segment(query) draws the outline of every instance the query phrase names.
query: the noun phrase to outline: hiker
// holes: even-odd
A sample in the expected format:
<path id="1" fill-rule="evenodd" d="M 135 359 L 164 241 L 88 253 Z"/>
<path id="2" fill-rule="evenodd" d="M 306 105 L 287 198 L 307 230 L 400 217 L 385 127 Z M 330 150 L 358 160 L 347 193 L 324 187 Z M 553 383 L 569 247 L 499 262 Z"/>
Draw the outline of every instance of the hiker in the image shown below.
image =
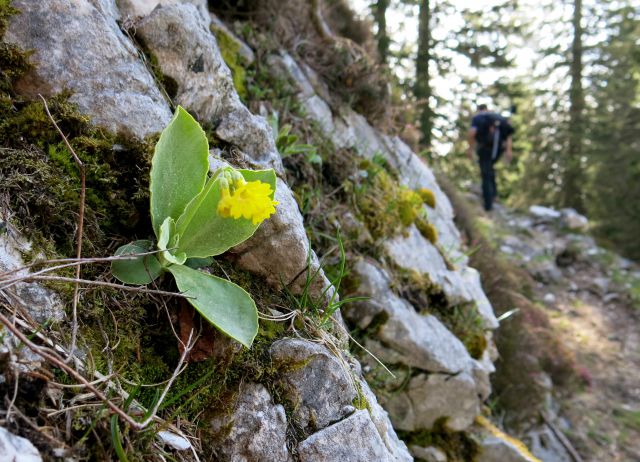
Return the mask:
<path id="1" fill-rule="evenodd" d="M 479 104 L 477 113 L 473 118 L 467 135 L 468 147 L 467 154 L 470 160 L 474 160 L 474 150 L 477 154 L 482 180 L 483 205 L 486 211 L 492 210 L 493 202 L 497 195 L 494 166 L 504 152 L 505 162 L 510 163 L 512 159 L 512 136 L 514 129 L 506 118 L 496 113 L 488 111 L 487 105 Z"/>

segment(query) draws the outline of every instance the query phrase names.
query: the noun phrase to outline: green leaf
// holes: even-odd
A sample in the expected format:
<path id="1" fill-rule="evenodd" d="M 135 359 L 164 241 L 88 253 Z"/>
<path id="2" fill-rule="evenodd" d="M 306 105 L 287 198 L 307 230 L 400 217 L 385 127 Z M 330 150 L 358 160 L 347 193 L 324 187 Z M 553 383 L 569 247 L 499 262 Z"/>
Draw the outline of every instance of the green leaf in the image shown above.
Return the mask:
<path id="1" fill-rule="evenodd" d="M 120 281 L 124 283 L 140 285 L 148 284 L 154 280 L 162 273 L 163 269 L 155 255 L 148 255 L 138 257 L 134 259 L 120 260 L 113 261 L 111 266 L 112 274 Z M 149 252 L 153 247 L 152 242 L 145 240 L 141 240 L 121 246 L 115 253 L 115 256 L 144 253 Z"/>
<path id="2" fill-rule="evenodd" d="M 189 267 L 193 269 L 197 269 L 210 266 L 213 262 L 213 258 L 209 257 L 201 258 L 195 257 L 197 258 L 191 258 L 187 260 L 184 264 Z"/>
<path id="3" fill-rule="evenodd" d="M 176 220 L 182 213 L 187 204 L 198 194 L 202 191 L 206 180 L 208 169 L 208 142 L 205 134 L 198 123 L 179 105 L 172 120 L 162 133 L 156 146 L 152 162 L 150 177 L 151 215 L 154 232 L 159 237 L 160 226 L 168 216 Z"/>
<path id="4" fill-rule="evenodd" d="M 176 227 L 175 222 L 172 217 L 167 217 L 161 225 L 158 241 L 158 248 L 162 250 L 161 255 L 167 261 L 174 264 L 184 264 L 187 258 L 185 253 L 177 250 L 179 242 L 179 234 L 176 233 Z"/>
<path id="5" fill-rule="evenodd" d="M 224 218 L 218 214 L 217 208 L 220 197 L 219 178 L 210 180 L 202 191 L 186 208 L 184 213 L 178 220 L 176 226 L 177 232 L 180 236 L 179 251 L 187 254 L 187 258 L 215 256 L 244 241 L 253 235 L 259 225 L 254 225 L 251 220 L 243 219 Z M 276 186 L 276 177 L 273 169 L 259 171 L 245 170 L 237 170 L 242 174 L 246 181 L 260 181 L 270 184 L 274 193 Z"/>
<path id="6" fill-rule="evenodd" d="M 256 306 L 250 295 L 240 287 L 224 279 L 180 265 L 174 265 L 167 268 L 175 278 L 179 290 L 188 297 L 188 301 L 196 308 L 201 315 L 222 332 L 249 348 L 258 331 L 258 316 Z"/>
<path id="7" fill-rule="evenodd" d="M 118 415 L 112 415 L 110 420 L 110 424 L 112 443 L 117 456 L 120 462 L 128 462 L 128 459 L 124 450 L 120 436 L 120 431 L 118 421 Z"/>

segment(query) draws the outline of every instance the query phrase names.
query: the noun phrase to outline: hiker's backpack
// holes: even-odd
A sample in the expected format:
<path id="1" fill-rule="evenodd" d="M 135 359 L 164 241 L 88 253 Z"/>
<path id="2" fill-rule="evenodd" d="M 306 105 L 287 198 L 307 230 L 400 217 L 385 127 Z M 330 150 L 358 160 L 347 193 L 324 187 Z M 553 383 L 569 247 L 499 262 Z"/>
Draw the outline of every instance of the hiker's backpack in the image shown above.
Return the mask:
<path id="1" fill-rule="evenodd" d="M 497 159 L 502 153 L 503 149 L 502 144 L 509 136 L 513 134 L 514 130 L 509 121 L 504 117 L 496 113 L 490 112 L 479 114 L 475 125 L 477 129 L 476 134 L 476 140 L 480 148 L 491 149 L 492 153 L 492 159 Z"/>

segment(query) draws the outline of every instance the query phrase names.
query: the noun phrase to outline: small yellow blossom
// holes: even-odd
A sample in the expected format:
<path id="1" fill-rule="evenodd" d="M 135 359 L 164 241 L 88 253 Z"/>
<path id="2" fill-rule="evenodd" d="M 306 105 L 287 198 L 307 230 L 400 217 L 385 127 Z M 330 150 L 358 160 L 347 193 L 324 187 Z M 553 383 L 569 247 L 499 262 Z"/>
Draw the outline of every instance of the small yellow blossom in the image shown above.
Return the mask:
<path id="1" fill-rule="evenodd" d="M 271 198 L 273 191 L 268 183 L 264 183 L 260 181 L 255 181 L 247 182 L 243 180 L 237 180 L 233 181 L 235 189 L 230 192 L 229 183 L 223 178 L 221 178 L 221 198 L 218 204 L 218 213 L 224 217 L 237 219 L 241 218 L 250 219 L 255 226 L 265 220 L 275 213 L 275 207 L 279 203 Z"/>

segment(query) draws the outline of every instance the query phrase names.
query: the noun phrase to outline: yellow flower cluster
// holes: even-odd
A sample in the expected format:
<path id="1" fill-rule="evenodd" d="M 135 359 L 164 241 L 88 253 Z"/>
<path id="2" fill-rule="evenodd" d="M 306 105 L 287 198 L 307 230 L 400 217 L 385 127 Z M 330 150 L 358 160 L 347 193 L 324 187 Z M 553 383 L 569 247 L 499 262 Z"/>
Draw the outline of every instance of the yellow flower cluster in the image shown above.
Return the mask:
<path id="1" fill-rule="evenodd" d="M 217 210 L 220 215 L 227 218 L 239 219 L 241 218 L 250 219 L 254 225 L 258 225 L 276 212 L 275 207 L 279 202 L 272 199 L 273 191 L 270 184 L 257 181 L 246 182 L 242 177 L 234 176 L 232 182 L 234 186 L 233 190 L 230 189 L 228 180 L 224 177 L 220 179 L 221 187 L 221 198 L 218 204 Z"/>

